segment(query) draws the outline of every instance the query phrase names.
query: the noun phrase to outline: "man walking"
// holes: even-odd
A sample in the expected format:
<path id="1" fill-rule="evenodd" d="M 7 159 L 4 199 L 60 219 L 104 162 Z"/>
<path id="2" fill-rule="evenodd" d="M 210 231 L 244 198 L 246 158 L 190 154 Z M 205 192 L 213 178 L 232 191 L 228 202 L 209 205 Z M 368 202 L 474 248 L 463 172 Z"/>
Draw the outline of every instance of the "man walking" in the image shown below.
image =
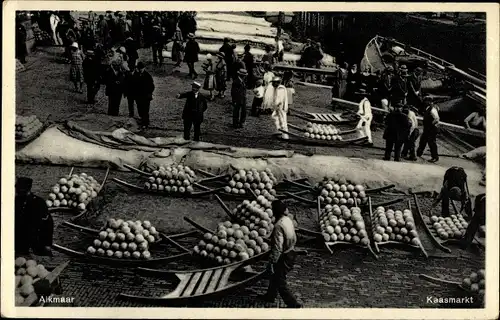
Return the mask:
<path id="1" fill-rule="evenodd" d="M 204 112 L 208 109 L 207 103 L 207 99 L 202 95 L 199 92 L 201 84 L 197 82 L 193 82 L 192 86 L 192 90 L 178 95 L 177 96 L 178 99 L 186 99 L 182 117 L 184 122 L 184 140 L 190 140 L 190 132 L 192 127 L 194 127 L 194 141 L 200 141 L 201 128 L 201 124 L 204 119 Z"/>
<path id="2" fill-rule="evenodd" d="M 416 141 L 420 134 L 418 127 L 418 121 L 414 112 L 408 104 L 403 107 L 403 113 L 406 114 L 410 122 L 410 127 L 408 139 L 405 142 L 403 147 L 402 156 L 404 158 L 411 161 L 417 161 L 416 152 Z"/>
<path id="3" fill-rule="evenodd" d="M 420 138 L 419 146 L 417 150 L 417 156 L 422 158 L 423 152 L 428 144 L 430 149 L 431 155 L 431 159 L 428 161 L 434 163 L 439 161 L 439 157 L 437 148 L 437 144 L 436 140 L 437 138 L 439 119 L 440 121 L 438 108 L 431 101 L 426 108 L 423 119 L 423 132 Z"/>
<path id="4" fill-rule="evenodd" d="M 231 78 L 233 74 L 233 65 L 234 61 L 233 60 L 234 50 L 230 43 L 229 42 L 229 38 L 224 38 L 223 43 L 223 44 L 219 50 L 219 52 L 225 53 L 224 54 L 224 59 L 226 63 L 227 71 L 227 80 L 228 82 Z"/>
<path id="5" fill-rule="evenodd" d="M 273 303 L 279 293 L 288 308 L 301 308 L 302 306 L 296 299 L 288 287 L 286 281 L 287 273 L 292 270 L 297 254 L 294 249 L 297 239 L 293 222 L 284 203 L 279 200 L 272 201 L 272 211 L 276 219 L 273 231 L 271 235 L 271 253 L 268 268 L 270 275 L 269 286 L 266 294 L 260 297 L 261 300 L 268 302 Z"/>
<path id="6" fill-rule="evenodd" d="M 233 128 L 242 128 L 244 123 L 246 119 L 246 105 L 247 101 L 246 96 L 246 84 L 245 78 L 248 74 L 245 69 L 241 69 L 237 71 L 237 76 L 232 84 L 231 90 L 231 94 L 233 107 Z"/>
<path id="7" fill-rule="evenodd" d="M 371 123 L 373 118 L 372 113 L 372 107 L 370 102 L 367 97 L 366 98 L 367 93 L 365 89 L 360 89 L 360 93 L 364 94 L 364 97 L 360 103 L 359 108 L 357 113 L 360 117 L 360 120 L 357 125 L 356 129 L 360 129 L 363 128 L 364 133 L 368 139 L 367 142 L 369 146 L 373 145 L 371 130 Z"/>
<path id="8" fill-rule="evenodd" d="M 15 203 L 15 250 L 16 254 L 28 254 L 31 248 L 35 254 L 45 255 L 51 255 L 51 249 L 53 237 L 54 222 L 43 199 L 31 193 L 33 180 L 25 177 L 21 177 L 17 179 L 15 190 L 16 188 Z"/>
<path id="9" fill-rule="evenodd" d="M 133 97 L 137 103 L 137 107 L 139 115 L 141 119 L 141 125 L 143 129 L 147 129 L 150 123 L 149 115 L 150 105 L 155 87 L 153 79 L 151 75 L 145 70 L 145 65 L 141 62 L 137 62 L 137 71 L 133 75 L 132 81 L 134 90 Z"/>
<path id="10" fill-rule="evenodd" d="M 402 113 L 402 104 L 396 104 L 393 110 L 387 116 L 385 120 L 386 126 L 385 131 L 383 137 L 386 140 L 386 144 L 384 160 L 390 160 L 393 149 L 394 151 L 394 161 L 400 161 L 401 148 L 404 142 L 408 137 L 409 132 L 410 128 L 410 122 L 407 116 Z"/>

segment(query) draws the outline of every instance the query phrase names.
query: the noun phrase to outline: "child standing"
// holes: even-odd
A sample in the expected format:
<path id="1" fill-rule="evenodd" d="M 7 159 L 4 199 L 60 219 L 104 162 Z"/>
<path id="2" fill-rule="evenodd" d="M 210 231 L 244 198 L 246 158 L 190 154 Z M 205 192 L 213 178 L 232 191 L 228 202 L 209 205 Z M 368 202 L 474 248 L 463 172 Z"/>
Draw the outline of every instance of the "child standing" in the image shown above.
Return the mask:
<path id="1" fill-rule="evenodd" d="M 287 92 L 288 106 L 289 106 L 288 111 L 293 105 L 293 97 L 296 93 L 294 88 L 293 73 L 290 71 L 285 71 L 283 79 L 283 83 L 286 88 Z"/>
<path id="2" fill-rule="evenodd" d="M 256 81 L 256 86 L 253 91 L 254 93 L 254 97 L 252 105 L 251 114 L 252 116 L 259 117 L 261 111 L 264 95 L 264 90 L 263 81 L 264 80 L 260 79 Z"/>
<path id="3" fill-rule="evenodd" d="M 202 68 L 206 73 L 203 89 L 209 91 L 210 93 L 210 101 L 214 101 L 214 96 L 213 92 L 215 89 L 215 77 L 214 66 L 212 60 L 212 56 L 209 54 L 207 54 L 207 61 L 203 64 Z"/>
<path id="4" fill-rule="evenodd" d="M 84 58 L 82 53 L 79 49 L 78 45 L 75 41 L 71 46 L 71 59 L 70 76 L 70 80 L 74 83 L 75 91 L 79 93 L 84 93 L 82 88 L 84 80 L 83 73 L 83 62 Z"/>

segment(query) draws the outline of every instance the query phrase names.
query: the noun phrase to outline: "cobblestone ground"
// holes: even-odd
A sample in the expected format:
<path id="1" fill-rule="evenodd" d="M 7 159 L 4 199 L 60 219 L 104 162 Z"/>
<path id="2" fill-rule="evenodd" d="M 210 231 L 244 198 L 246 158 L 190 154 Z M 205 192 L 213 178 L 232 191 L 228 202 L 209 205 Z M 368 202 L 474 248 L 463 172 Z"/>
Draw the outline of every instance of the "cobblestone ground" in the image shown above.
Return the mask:
<path id="1" fill-rule="evenodd" d="M 470 307 L 466 306 L 438 305 L 427 303 L 427 297 L 459 297 L 465 294 L 457 289 L 434 285 L 417 278 L 420 273 L 458 281 L 470 273 L 484 266 L 484 253 L 476 248 L 467 252 L 455 247 L 450 255 L 436 250 L 420 225 L 420 237 L 431 258 L 427 259 L 420 254 L 393 248 L 382 248 L 378 261 L 365 250 L 349 247 L 336 248 L 331 255 L 319 245 L 300 239 L 300 245 L 308 249 L 308 255 L 299 257 L 295 268 L 289 275 L 289 285 L 306 307 L 398 307 L 405 308 Z M 95 215 L 78 223 L 98 228 L 109 218 L 117 218 L 149 220 L 167 235 L 192 229 L 183 219 L 186 215 L 210 229 L 227 218 L 215 199 L 177 199 L 130 193 L 110 182 L 101 194 Z M 59 121 L 75 118 L 84 113 L 106 113 L 106 100 L 100 92 L 98 105 L 90 106 L 84 104 L 84 96 L 71 92 L 72 86 L 67 81 L 69 66 L 60 63 L 55 50 L 45 50 L 30 57 L 26 71 L 17 76 L 16 113 L 21 114 L 37 114 L 42 120 L 51 113 L 51 119 Z M 75 296 L 75 305 L 84 307 L 145 306 L 117 299 L 119 292 L 156 296 L 168 293 L 175 285 L 166 281 L 137 275 L 132 268 L 115 268 L 73 260 L 61 276 L 64 296 Z M 210 104 L 211 111 L 204 126 L 205 140 L 218 143 L 259 147 L 283 148 L 287 147 L 271 138 L 271 120 L 249 118 L 246 128 L 239 131 L 229 130 L 230 118 L 229 99 L 222 103 Z M 163 70 L 156 68 L 154 72 L 157 89 L 152 109 L 153 128 L 146 135 L 180 135 L 182 103 L 172 99 L 173 93 L 190 87 L 185 70 L 173 76 L 168 76 L 170 65 Z M 262 280 L 223 298 L 191 305 L 198 307 L 228 307 L 269 308 L 284 307 L 282 300 L 270 305 L 258 302 L 256 296 L 265 292 L 268 280 Z M 15 176 L 26 175 L 35 179 L 34 192 L 43 197 L 59 177 L 68 173 L 69 167 L 23 165 L 17 164 Z M 78 250 L 84 250 L 92 239 L 59 224 L 64 220 L 70 219 L 72 215 L 56 213 L 54 217 L 56 224 L 54 239 L 56 243 Z M 382 151 L 375 149 L 335 148 L 329 149 L 289 145 L 301 151 L 375 158 L 380 157 Z M 300 87 L 296 107 L 307 105 L 309 110 L 319 110 L 330 95 L 324 90 Z M 318 227 L 314 210 L 291 200 L 289 205 L 302 227 L 313 230 Z M 194 261 L 186 259 L 153 267 L 165 269 L 183 270 L 197 266 Z M 55 251 L 53 258 L 36 257 L 40 262 L 52 266 L 70 258 Z M 117 177 L 133 183 L 138 178 L 131 173 L 112 172 L 110 177 Z M 103 169 L 80 169 L 100 180 L 104 175 Z M 177 249 L 168 247 L 153 253 L 158 256 L 178 253 Z M 430 199 L 420 198 L 421 212 L 429 213 Z M 454 154 L 453 147 L 441 142 L 443 152 Z M 180 241 L 188 248 L 197 243 L 195 238 Z M 375 145 L 381 146 L 380 134 L 376 133 Z M 263 262 L 254 267 L 257 271 L 264 266 Z M 227 201 L 231 208 L 239 203 Z M 456 160 L 443 158 L 443 162 L 449 161 Z M 127 108 L 122 103 L 122 113 Z"/>

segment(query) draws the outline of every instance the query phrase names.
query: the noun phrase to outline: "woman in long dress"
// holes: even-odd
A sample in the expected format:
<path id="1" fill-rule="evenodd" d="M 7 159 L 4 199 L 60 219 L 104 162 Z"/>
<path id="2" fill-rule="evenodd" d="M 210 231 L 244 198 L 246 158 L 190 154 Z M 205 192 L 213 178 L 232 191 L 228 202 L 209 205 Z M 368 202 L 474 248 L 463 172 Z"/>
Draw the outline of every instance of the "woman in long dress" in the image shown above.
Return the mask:
<path id="1" fill-rule="evenodd" d="M 225 92 L 227 88 L 226 82 L 227 76 L 227 66 L 225 60 L 225 55 L 222 51 L 217 54 L 218 59 L 217 63 L 215 67 L 215 83 L 216 91 L 218 91 L 218 97 L 223 98 L 225 97 Z"/>
<path id="2" fill-rule="evenodd" d="M 209 53 L 207 56 L 207 61 L 203 64 L 202 68 L 205 72 L 206 73 L 203 87 L 204 90 L 208 90 L 210 93 L 210 101 L 214 101 L 214 95 L 213 91 L 214 91 L 216 86 L 215 79 L 215 73 L 214 66 L 212 61 L 212 57 Z"/>

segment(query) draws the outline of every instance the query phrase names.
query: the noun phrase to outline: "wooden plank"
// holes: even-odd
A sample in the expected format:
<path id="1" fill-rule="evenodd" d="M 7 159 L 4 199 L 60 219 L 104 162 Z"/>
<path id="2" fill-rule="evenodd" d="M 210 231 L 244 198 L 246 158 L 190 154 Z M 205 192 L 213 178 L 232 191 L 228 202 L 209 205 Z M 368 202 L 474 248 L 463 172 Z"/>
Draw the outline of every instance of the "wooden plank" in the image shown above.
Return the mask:
<path id="1" fill-rule="evenodd" d="M 217 290 L 219 290 L 223 289 L 226 285 L 232 272 L 234 271 L 235 267 L 231 267 L 229 268 L 225 268 L 225 269 L 222 275 L 221 275 L 219 283 L 217 287 Z"/>
<path id="2" fill-rule="evenodd" d="M 184 291 L 181 296 L 185 297 L 186 296 L 190 296 L 192 293 L 202 274 L 202 272 L 198 272 L 194 273 Z"/>
<path id="3" fill-rule="evenodd" d="M 175 290 L 164 296 L 163 298 L 173 298 L 180 297 L 181 294 L 186 285 L 190 279 L 192 275 L 192 273 L 184 273 L 182 274 L 176 274 L 176 275 L 180 280 L 180 281 Z"/>
<path id="4" fill-rule="evenodd" d="M 213 275 L 210 283 L 206 291 L 206 293 L 210 293 L 214 291 L 216 289 L 217 285 L 219 282 L 222 271 L 226 268 L 220 268 L 215 271 Z"/>
<path id="5" fill-rule="evenodd" d="M 203 294 L 208 283 L 212 275 L 213 271 L 211 270 L 206 270 L 208 271 L 204 272 L 203 276 L 197 289 L 195 293 L 195 295 Z"/>
<path id="6" fill-rule="evenodd" d="M 323 68 L 311 68 L 286 65 L 275 64 L 274 66 L 273 64 L 273 69 L 278 70 L 285 70 L 298 72 L 303 73 L 308 73 L 326 75 L 331 75 L 335 76 L 337 75 L 337 71 L 336 69 L 328 68 L 329 69 Z"/>

